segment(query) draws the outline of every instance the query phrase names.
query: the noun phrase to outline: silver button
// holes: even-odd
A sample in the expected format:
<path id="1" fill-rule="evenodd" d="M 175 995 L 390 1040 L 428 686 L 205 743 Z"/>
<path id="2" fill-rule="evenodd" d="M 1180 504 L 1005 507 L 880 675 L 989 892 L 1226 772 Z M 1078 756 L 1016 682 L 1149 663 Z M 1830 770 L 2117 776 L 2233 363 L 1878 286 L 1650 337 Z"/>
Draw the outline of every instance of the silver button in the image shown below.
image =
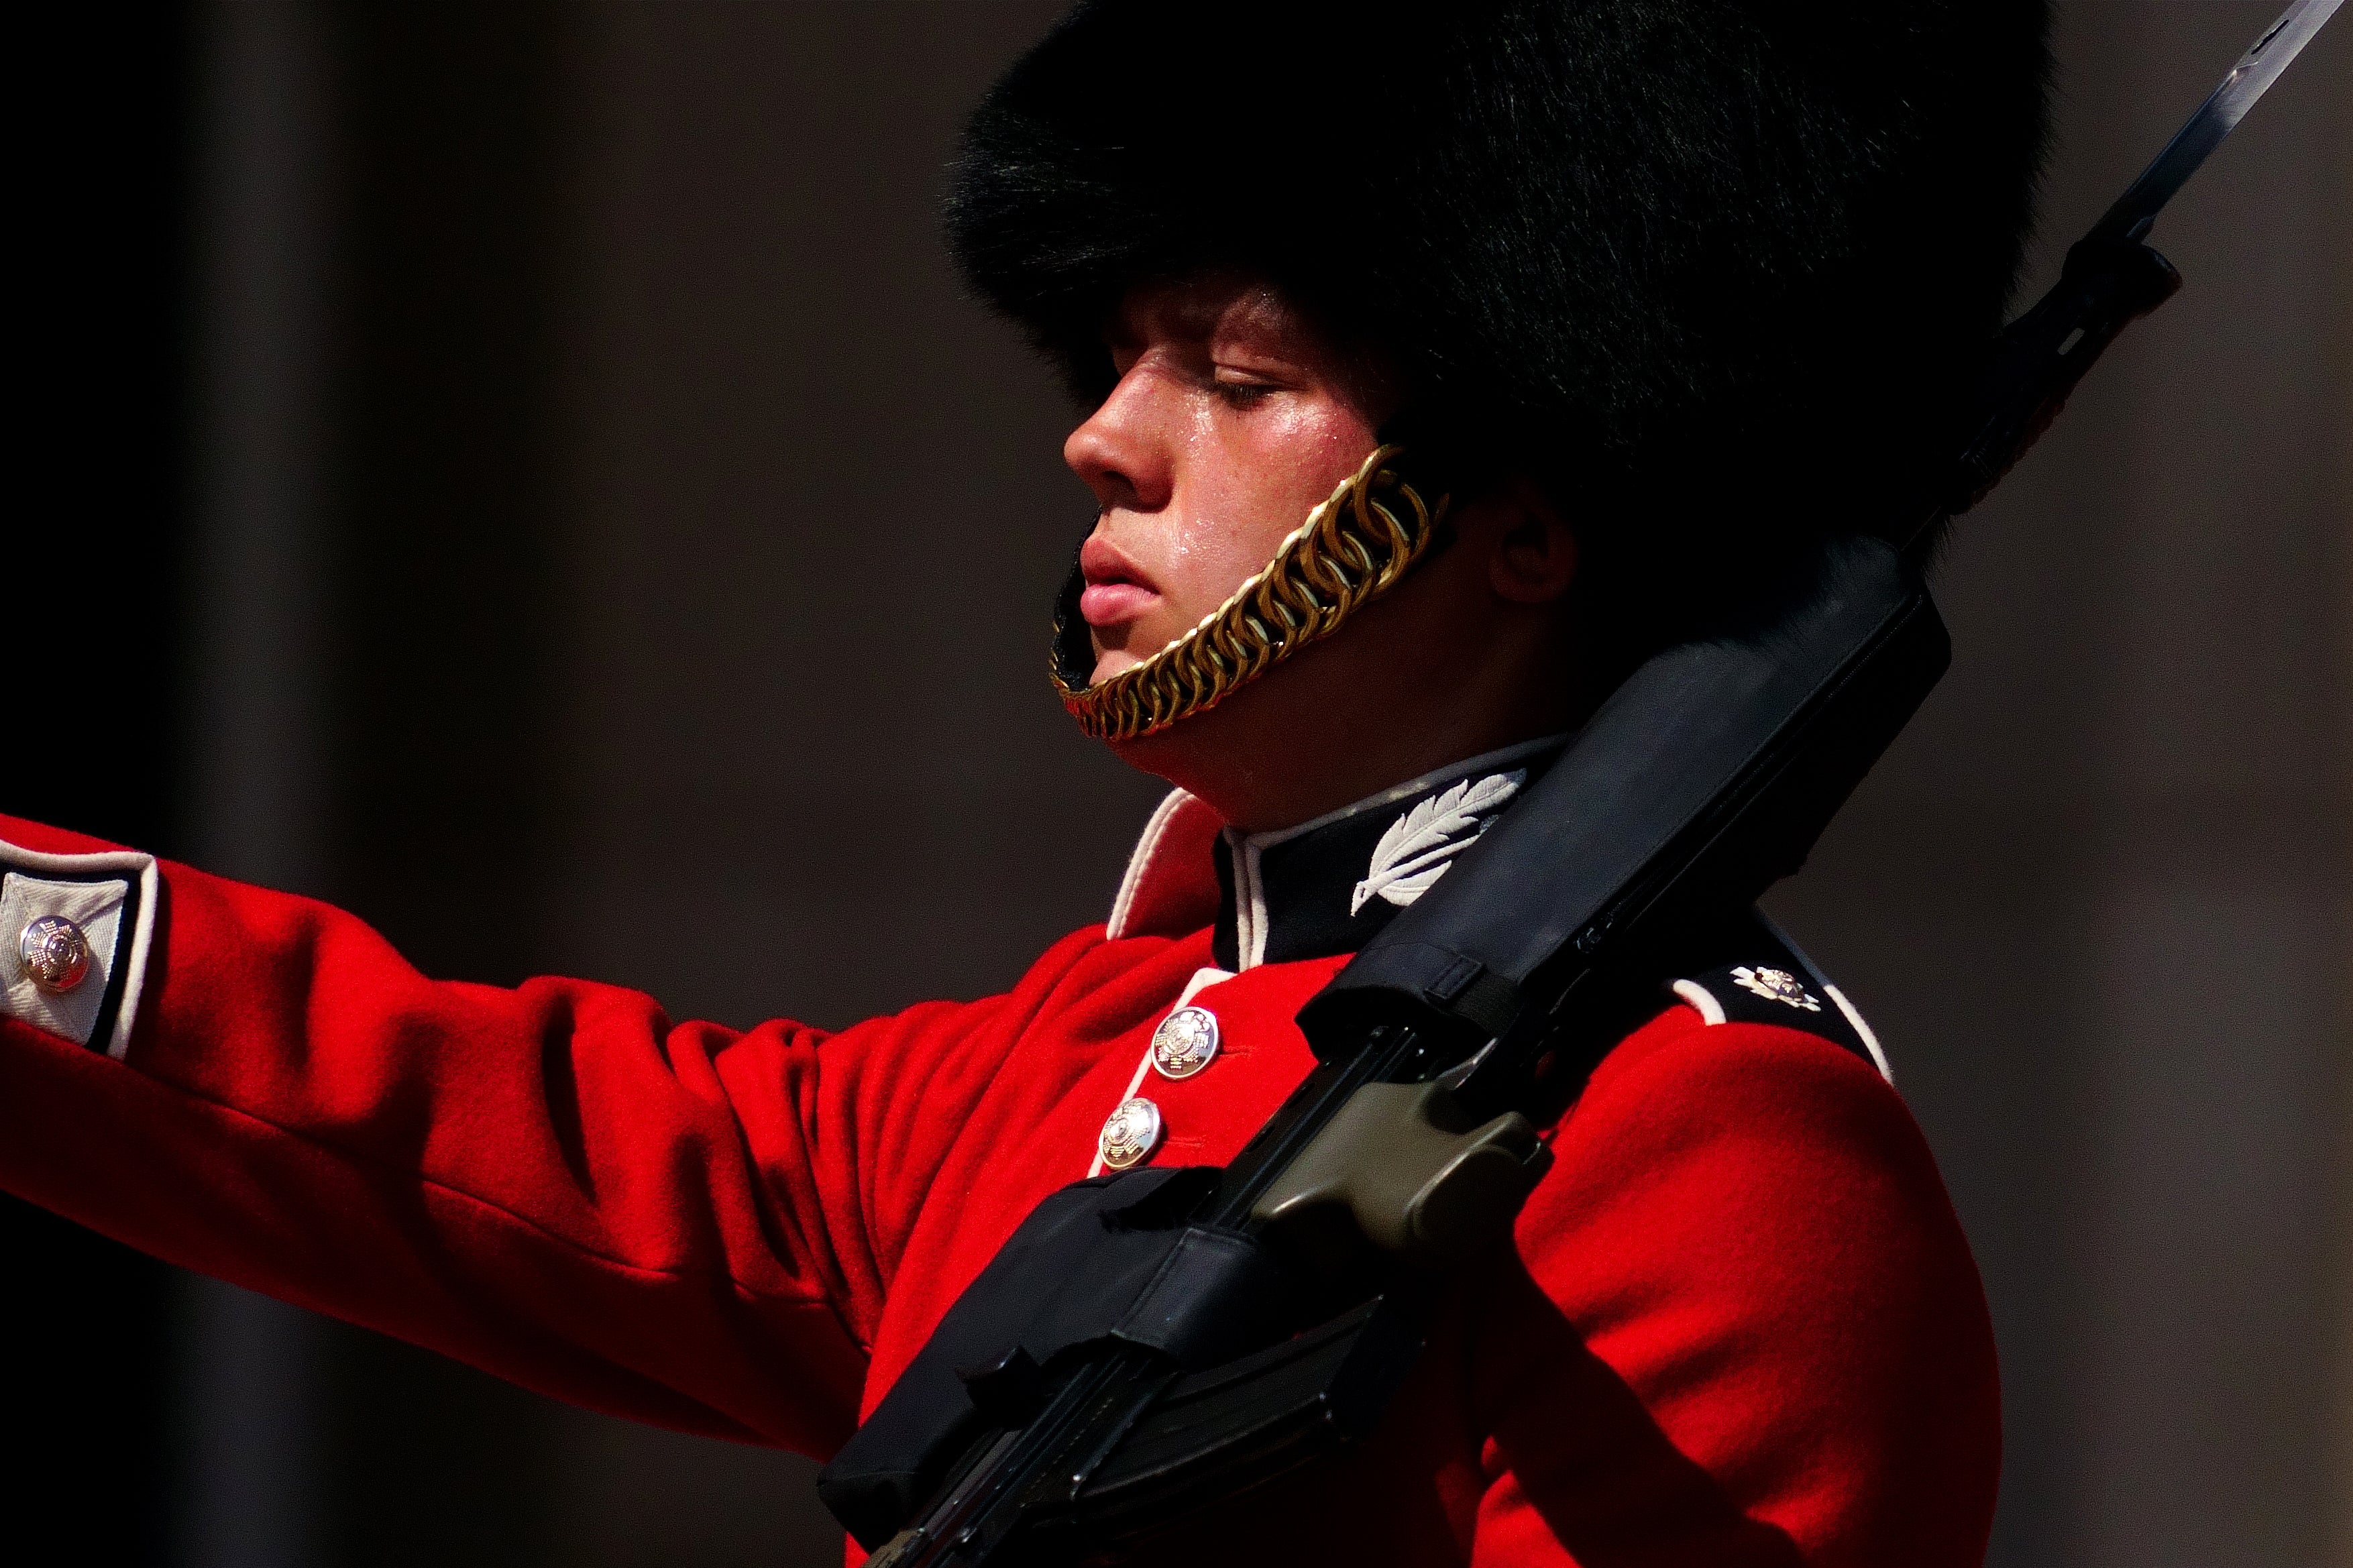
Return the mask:
<path id="1" fill-rule="evenodd" d="M 59 915 L 37 916 L 26 926 L 20 936 L 19 952 L 25 971 L 38 990 L 56 994 L 69 993 L 84 982 L 90 966 L 90 949 L 84 932 L 75 922 Z"/>
<path id="2" fill-rule="evenodd" d="M 1158 1107 L 1149 1099 L 1138 1097 L 1124 1100 L 1105 1121 L 1098 1140 L 1103 1163 L 1111 1170 L 1125 1171 L 1147 1160 L 1162 1141 L 1163 1122 Z"/>
<path id="3" fill-rule="evenodd" d="M 1219 1022 L 1209 1010 L 1197 1005 L 1187 1005 L 1173 1011 L 1155 1029 L 1151 1040 L 1151 1058 L 1155 1071 L 1170 1079 L 1184 1079 L 1200 1071 L 1217 1056 L 1221 1043 Z"/>

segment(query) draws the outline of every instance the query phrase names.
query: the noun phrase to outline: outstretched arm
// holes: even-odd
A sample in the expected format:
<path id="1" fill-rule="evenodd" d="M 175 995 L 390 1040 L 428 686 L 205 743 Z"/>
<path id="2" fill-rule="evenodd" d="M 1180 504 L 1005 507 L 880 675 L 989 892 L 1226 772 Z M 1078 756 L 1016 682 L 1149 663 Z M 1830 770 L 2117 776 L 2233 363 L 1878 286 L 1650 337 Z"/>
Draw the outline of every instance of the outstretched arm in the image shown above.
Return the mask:
<path id="1" fill-rule="evenodd" d="M 43 991 L 25 976 L 0 991 L 0 1185 L 166 1259 L 399 1336 L 565 1400 L 683 1428 L 827 1452 L 850 1430 L 890 1261 L 869 1199 L 878 1188 L 921 1191 L 925 1149 L 899 1132 L 933 1063 L 1016 997 L 923 1007 L 830 1037 L 786 1022 L 741 1034 L 704 1023 L 673 1024 L 642 994 L 575 981 L 540 978 L 513 989 L 427 980 L 357 919 L 323 905 L 134 857 L 74 836 L 0 817 L 8 915 L 38 902 L 85 912 L 96 967 L 70 992 Z"/>

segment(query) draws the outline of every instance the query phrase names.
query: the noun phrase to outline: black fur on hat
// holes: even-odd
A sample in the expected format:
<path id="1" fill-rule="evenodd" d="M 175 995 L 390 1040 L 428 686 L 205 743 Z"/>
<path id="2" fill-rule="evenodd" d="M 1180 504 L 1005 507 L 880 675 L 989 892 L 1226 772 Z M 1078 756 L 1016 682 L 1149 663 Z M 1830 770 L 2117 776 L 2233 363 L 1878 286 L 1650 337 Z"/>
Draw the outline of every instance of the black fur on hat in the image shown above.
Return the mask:
<path id="1" fill-rule="evenodd" d="M 1055 357 L 1080 395 L 1097 399 L 1112 383 L 1101 331 L 1118 299 L 1136 282 L 1229 266 L 1265 275 L 1344 334 L 1377 342 L 1399 363 L 1412 389 L 1408 418 L 1466 455 L 1539 474 L 1580 514 L 1662 549 L 1861 527 L 1950 439 L 1947 405 L 2001 321 L 2028 222 L 2043 127 L 2047 0 L 1086 0 L 1008 71 L 970 120 L 947 207 L 950 243 L 971 284 Z"/>

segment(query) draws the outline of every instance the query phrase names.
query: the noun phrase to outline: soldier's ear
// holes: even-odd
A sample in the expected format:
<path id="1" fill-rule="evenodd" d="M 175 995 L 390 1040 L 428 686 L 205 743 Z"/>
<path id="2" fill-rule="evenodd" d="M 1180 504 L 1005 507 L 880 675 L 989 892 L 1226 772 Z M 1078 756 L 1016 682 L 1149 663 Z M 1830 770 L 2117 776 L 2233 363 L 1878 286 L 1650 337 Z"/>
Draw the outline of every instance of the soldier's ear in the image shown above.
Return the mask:
<path id="1" fill-rule="evenodd" d="M 1517 477 L 1474 503 L 1482 510 L 1493 509 L 1498 513 L 1489 560 L 1489 577 L 1494 594 L 1510 604 L 1542 605 L 1562 597 L 1574 581 L 1579 562 L 1576 537 L 1544 489 L 1529 477 Z"/>

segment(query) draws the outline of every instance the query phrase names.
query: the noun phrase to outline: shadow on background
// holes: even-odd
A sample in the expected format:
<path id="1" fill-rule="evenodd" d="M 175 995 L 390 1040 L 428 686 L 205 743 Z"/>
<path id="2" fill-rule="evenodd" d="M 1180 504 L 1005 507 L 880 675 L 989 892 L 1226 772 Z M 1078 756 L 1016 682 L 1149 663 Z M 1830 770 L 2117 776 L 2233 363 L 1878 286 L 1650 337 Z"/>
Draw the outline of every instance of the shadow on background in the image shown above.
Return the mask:
<path id="1" fill-rule="evenodd" d="M 70 649 L 80 690 L 0 773 L 0 805 L 351 906 L 432 973 L 499 982 L 552 969 L 647 987 L 677 1015 L 841 1022 L 922 997 L 998 989 L 1052 936 L 1100 915 L 1155 789 L 1071 731 L 1042 681 L 1044 607 L 1088 510 L 1055 458 L 1069 416 L 1042 369 L 959 294 L 935 241 L 934 204 L 957 118 L 1053 5 L 515 4 L 493 7 L 211 0 L 142 26 L 63 19 L 34 47 L 64 100 L 24 156 L 39 279 L 23 313 L 29 459 L 50 496 L 11 540 L 19 647 Z M 2346 842 L 2353 650 L 2353 26 L 2340 22 L 2186 195 L 2158 234 L 2189 289 L 2104 365 L 2051 441 L 1961 533 L 1943 585 L 1956 673 L 1775 908 L 1875 1019 L 1941 1160 L 1986 1274 L 2003 1349 L 2009 1453 L 1997 1563 L 2321 1564 L 2353 1554 L 2353 1254 L 2347 1247 L 2353 847 Z M 839 1549 L 797 1458 L 654 1432 L 556 1406 L 415 1351 L 154 1266 L 16 1205 L 5 1225 L 14 1416 L 37 1454 L 0 1479 L 18 1529 L 70 1520 L 85 1561 L 242 1565 L 824 1563 Z M 2038 280 L 2274 6 L 2079 1 L 2062 8 L 2063 97 Z"/>

